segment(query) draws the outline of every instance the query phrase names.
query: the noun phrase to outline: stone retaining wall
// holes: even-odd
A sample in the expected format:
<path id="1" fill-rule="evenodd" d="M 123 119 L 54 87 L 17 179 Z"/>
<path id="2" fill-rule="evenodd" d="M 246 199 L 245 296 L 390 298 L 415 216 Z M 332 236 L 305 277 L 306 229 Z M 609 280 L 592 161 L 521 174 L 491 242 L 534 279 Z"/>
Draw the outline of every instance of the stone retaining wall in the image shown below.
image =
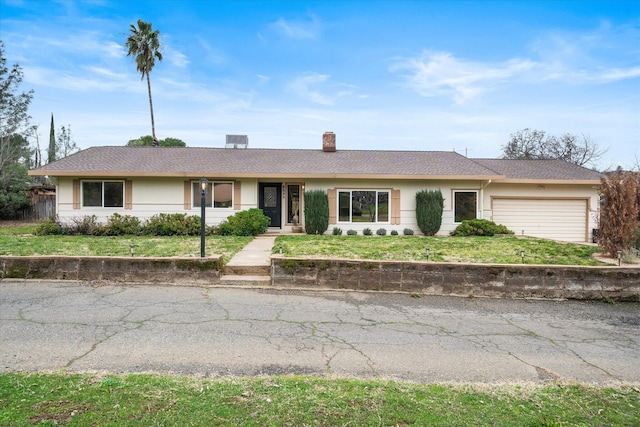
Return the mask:
<path id="1" fill-rule="evenodd" d="M 608 299 L 626 301 L 640 301 L 640 268 L 520 265 L 476 264 L 421 262 L 364 261 L 344 260 L 312 259 L 303 258 L 295 259 L 273 256 L 272 261 L 272 285 L 279 287 L 302 287 L 306 288 L 399 291 L 418 294 L 480 296 L 516 298 L 528 298 Z"/>
<path id="2" fill-rule="evenodd" d="M 0 257 L 0 278 L 49 279 L 90 281 L 99 280 L 109 280 L 123 282 L 146 283 L 199 284 L 212 284 L 218 282 L 222 265 L 222 256 L 216 256 L 208 257 L 204 260 L 197 258 L 108 257 L 75 257 L 53 256 L 31 256 L 29 257 Z"/>

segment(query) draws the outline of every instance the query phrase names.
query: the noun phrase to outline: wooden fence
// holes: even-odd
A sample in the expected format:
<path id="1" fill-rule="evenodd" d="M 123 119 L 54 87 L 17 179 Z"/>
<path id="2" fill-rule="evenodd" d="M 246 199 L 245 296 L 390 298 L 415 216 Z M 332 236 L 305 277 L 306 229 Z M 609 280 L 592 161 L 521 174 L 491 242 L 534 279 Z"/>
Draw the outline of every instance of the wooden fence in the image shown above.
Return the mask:
<path id="1" fill-rule="evenodd" d="M 47 219 L 54 218 L 56 214 L 55 210 L 56 204 L 56 198 L 55 194 L 40 194 L 34 196 L 31 206 L 22 210 L 17 212 L 14 219 L 20 221 L 37 221 Z"/>

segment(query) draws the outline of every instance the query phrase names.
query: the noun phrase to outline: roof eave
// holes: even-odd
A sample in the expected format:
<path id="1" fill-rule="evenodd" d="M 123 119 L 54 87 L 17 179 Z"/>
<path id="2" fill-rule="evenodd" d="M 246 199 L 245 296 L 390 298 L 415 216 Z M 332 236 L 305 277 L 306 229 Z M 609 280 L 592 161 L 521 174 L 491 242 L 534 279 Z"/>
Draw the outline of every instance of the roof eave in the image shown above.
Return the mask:
<path id="1" fill-rule="evenodd" d="M 505 179 L 499 181 L 499 183 L 520 184 L 553 184 L 560 185 L 564 184 L 579 185 L 596 185 L 600 184 L 600 180 L 588 179 L 590 180 L 584 179 Z"/>
<path id="2" fill-rule="evenodd" d="M 506 177 L 499 175 L 430 175 L 408 174 L 360 174 L 322 173 L 318 174 L 302 173 L 284 173 L 226 172 L 222 173 L 210 171 L 176 172 L 152 172 L 108 171 L 40 170 L 28 170 L 30 176 L 40 176 L 49 175 L 63 177 L 110 178 L 134 177 L 151 178 L 185 178 L 204 177 L 231 178 L 282 179 L 377 179 L 408 180 L 501 180 Z"/>

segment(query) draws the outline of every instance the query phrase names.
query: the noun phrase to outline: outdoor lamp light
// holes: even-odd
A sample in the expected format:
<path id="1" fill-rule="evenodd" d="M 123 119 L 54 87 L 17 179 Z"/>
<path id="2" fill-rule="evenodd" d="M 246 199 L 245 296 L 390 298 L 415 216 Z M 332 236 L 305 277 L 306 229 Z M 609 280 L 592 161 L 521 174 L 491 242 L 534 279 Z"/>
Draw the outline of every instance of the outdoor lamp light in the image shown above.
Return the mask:
<path id="1" fill-rule="evenodd" d="M 203 177 L 199 180 L 201 192 L 201 249 L 200 254 L 201 258 L 205 258 L 205 211 L 206 197 L 208 182 L 206 178 Z"/>
<path id="2" fill-rule="evenodd" d="M 130 245 L 130 252 L 132 257 L 135 256 L 135 249 L 136 245 L 132 245 L 134 244 Z"/>
<path id="3" fill-rule="evenodd" d="M 620 267 L 621 265 L 622 251 L 620 250 L 618 250 L 617 253 L 618 263 Z"/>
<path id="4" fill-rule="evenodd" d="M 427 261 L 429 261 L 430 255 L 430 248 L 426 248 L 426 255 Z"/>
<path id="5" fill-rule="evenodd" d="M 520 254 L 523 265 L 525 262 L 524 263 L 525 252 L 524 250 L 520 250 Z"/>

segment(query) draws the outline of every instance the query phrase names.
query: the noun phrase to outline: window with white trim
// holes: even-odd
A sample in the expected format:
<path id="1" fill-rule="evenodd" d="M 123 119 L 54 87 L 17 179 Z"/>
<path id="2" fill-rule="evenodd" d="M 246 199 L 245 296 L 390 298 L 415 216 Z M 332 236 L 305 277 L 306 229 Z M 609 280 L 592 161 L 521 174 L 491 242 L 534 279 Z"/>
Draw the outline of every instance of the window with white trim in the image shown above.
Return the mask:
<path id="1" fill-rule="evenodd" d="M 338 190 L 338 222 L 349 223 L 388 223 L 389 219 L 390 190 Z"/>
<path id="2" fill-rule="evenodd" d="M 453 191 L 454 207 L 454 223 L 460 223 L 465 220 L 476 219 L 478 210 L 478 191 Z"/>
<path id="3" fill-rule="evenodd" d="M 82 207 L 124 208 L 124 181 L 82 181 Z"/>
<path id="4" fill-rule="evenodd" d="M 234 193 L 233 182 L 208 182 L 207 187 L 207 192 L 205 198 L 205 207 L 222 208 L 233 208 L 233 195 Z M 201 208 L 201 193 L 199 180 L 192 182 L 192 199 L 194 208 Z"/>

